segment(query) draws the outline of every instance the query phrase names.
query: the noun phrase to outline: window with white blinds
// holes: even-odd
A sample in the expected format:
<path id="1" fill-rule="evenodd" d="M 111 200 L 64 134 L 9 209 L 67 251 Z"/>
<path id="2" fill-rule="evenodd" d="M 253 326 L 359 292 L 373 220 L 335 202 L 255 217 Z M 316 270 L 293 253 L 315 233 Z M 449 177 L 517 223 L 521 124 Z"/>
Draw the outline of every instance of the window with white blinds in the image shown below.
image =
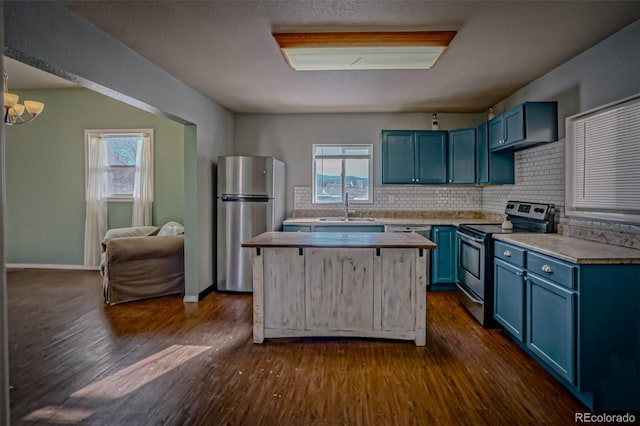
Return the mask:
<path id="1" fill-rule="evenodd" d="M 640 95 L 567 119 L 567 169 L 567 215 L 588 216 L 637 223 L 640 218 Z"/>

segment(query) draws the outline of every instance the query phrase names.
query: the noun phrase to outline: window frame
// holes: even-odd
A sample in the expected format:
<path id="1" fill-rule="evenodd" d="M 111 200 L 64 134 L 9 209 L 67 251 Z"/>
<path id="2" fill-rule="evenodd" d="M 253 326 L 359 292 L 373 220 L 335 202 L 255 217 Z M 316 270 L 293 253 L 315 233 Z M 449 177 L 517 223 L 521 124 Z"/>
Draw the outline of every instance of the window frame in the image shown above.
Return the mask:
<path id="1" fill-rule="evenodd" d="M 364 159 L 368 160 L 368 178 L 369 182 L 368 189 L 368 200 L 359 200 L 349 199 L 350 204 L 373 204 L 373 187 L 374 181 L 373 176 L 374 172 L 373 167 L 373 161 L 374 149 L 373 144 L 312 144 L 312 194 L 311 203 L 321 205 L 344 204 L 345 200 L 345 193 L 347 193 L 345 172 L 347 159 Z M 316 200 L 317 193 L 316 170 L 316 161 L 318 158 L 325 159 L 342 159 L 341 182 L 341 200 L 339 203 L 335 201 L 320 201 Z M 321 147 L 340 148 L 344 151 L 346 149 L 368 149 L 369 155 L 316 155 L 316 149 Z"/>
<path id="2" fill-rule="evenodd" d="M 142 137 L 147 136 L 150 138 L 150 142 L 151 158 L 155 159 L 154 152 L 154 129 L 150 128 L 141 128 L 137 129 L 84 129 L 84 149 L 85 153 L 84 170 L 85 194 L 88 181 L 88 146 L 91 136 L 95 135 L 106 136 L 138 136 Z M 134 202 L 133 194 L 129 195 L 125 194 L 110 194 L 106 199 L 107 202 Z M 151 174 L 153 179 L 155 179 L 154 169 L 153 166 L 156 161 L 152 161 L 149 172 Z M 132 167 L 130 166 L 124 166 L 117 165 L 109 167 Z"/>

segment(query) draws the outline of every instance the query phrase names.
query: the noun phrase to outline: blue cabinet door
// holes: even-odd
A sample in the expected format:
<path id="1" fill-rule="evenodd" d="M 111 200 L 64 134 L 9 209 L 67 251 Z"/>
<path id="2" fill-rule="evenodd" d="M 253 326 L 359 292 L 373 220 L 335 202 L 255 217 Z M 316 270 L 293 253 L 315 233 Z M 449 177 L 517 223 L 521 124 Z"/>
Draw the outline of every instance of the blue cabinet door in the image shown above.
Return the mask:
<path id="1" fill-rule="evenodd" d="M 444 131 L 420 131 L 415 132 L 416 152 L 415 158 L 416 178 L 416 183 L 424 184 L 425 183 L 435 184 L 440 183 L 442 184 L 447 182 L 447 138 L 448 132 Z"/>
<path id="2" fill-rule="evenodd" d="M 477 183 L 482 184 L 489 184 L 489 157 L 488 134 L 488 126 L 486 122 L 477 127 L 476 132 L 476 171 Z"/>
<path id="3" fill-rule="evenodd" d="M 504 138 L 503 115 L 499 115 L 491 119 L 488 123 L 488 131 L 489 143 L 490 149 L 499 148 L 504 144 Z"/>
<path id="4" fill-rule="evenodd" d="M 459 184 L 472 184 L 476 182 L 476 128 L 468 128 L 451 131 L 449 132 L 448 149 L 448 183 Z"/>
<path id="5" fill-rule="evenodd" d="M 504 144 L 509 144 L 521 141 L 521 140 L 525 139 L 524 112 L 524 104 L 506 111 L 503 115 L 504 131 Z"/>
<path id="6" fill-rule="evenodd" d="M 571 384 L 575 384 L 575 293 L 552 283 L 533 274 L 528 274 L 527 285 L 527 333 L 526 344 L 528 348 Z"/>
<path id="7" fill-rule="evenodd" d="M 511 334 L 517 339 L 524 343 L 525 319 L 525 290 L 523 270 L 499 259 L 494 259 L 494 318 Z"/>
<path id="8" fill-rule="evenodd" d="M 433 226 L 431 235 L 432 241 L 437 245 L 437 249 L 431 250 L 431 284 L 456 283 L 456 266 L 457 262 L 456 253 L 456 227 L 450 226 Z"/>
<path id="9" fill-rule="evenodd" d="M 382 184 L 408 184 L 415 183 L 415 131 L 389 131 L 383 130 L 381 136 L 382 160 Z"/>

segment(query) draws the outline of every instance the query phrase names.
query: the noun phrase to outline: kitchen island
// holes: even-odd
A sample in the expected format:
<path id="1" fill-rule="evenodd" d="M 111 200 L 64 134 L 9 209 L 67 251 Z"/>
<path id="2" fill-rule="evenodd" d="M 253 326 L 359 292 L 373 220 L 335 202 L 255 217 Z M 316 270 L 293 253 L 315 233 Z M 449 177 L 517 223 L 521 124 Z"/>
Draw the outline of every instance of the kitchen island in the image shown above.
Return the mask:
<path id="1" fill-rule="evenodd" d="M 426 344 L 426 287 L 428 280 L 428 250 L 437 247 L 432 241 L 414 233 L 311 233 L 267 232 L 241 244 L 253 249 L 253 331 L 255 343 L 262 343 L 264 338 L 325 336 L 332 337 L 360 337 L 414 340 L 417 346 Z"/>

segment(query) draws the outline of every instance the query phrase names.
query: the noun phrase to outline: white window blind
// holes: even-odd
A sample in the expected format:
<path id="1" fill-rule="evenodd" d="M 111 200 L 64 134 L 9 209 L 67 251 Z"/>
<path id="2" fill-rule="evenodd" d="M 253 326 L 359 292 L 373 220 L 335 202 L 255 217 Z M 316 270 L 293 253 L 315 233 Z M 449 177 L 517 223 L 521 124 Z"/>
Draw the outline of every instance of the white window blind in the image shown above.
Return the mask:
<path id="1" fill-rule="evenodd" d="M 596 217 L 625 220 L 628 215 L 635 216 L 640 215 L 640 97 L 636 97 L 584 114 L 568 118 L 569 143 L 573 146 L 568 148 L 568 163 L 572 170 L 568 171 L 573 180 L 567 189 L 571 197 L 568 201 L 568 211 L 591 213 Z"/>

